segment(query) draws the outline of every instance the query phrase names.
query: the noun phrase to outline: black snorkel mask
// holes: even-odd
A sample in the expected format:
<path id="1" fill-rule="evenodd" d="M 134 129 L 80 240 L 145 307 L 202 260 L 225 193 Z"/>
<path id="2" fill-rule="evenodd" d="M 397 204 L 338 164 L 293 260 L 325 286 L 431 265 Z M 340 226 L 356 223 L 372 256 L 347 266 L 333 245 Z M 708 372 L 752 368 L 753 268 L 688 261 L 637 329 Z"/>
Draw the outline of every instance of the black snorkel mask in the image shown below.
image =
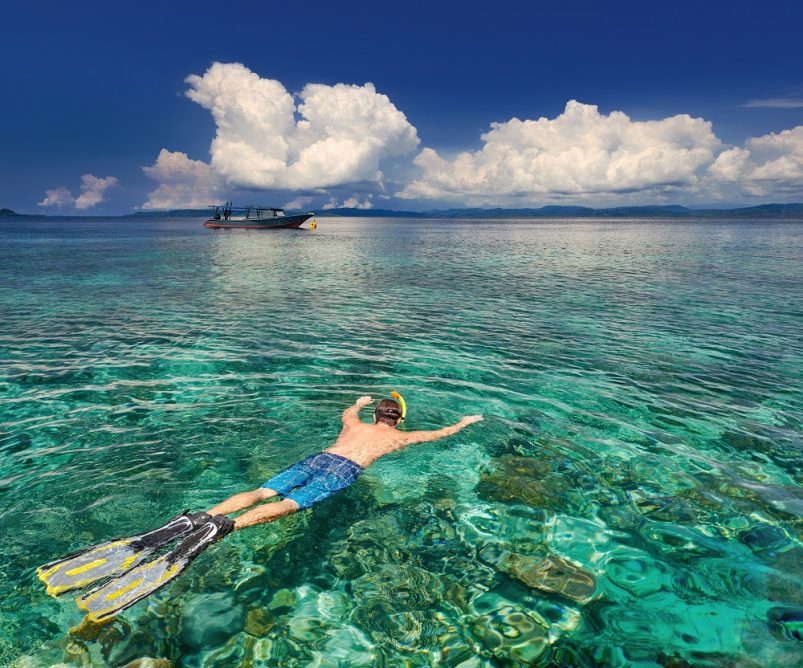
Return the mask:
<path id="1" fill-rule="evenodd" d="M 400 410 L 394 406 L 392 407 L 378 407 L 375 412 L 375 419 L 378 421 L 390 420 L 398 426 L 405 420 L 406 414 L 406 403 L 404 399 L 399 393 L 394 391 L 390 393 L 390 396 L 394 398 L 400 406 Z"/>

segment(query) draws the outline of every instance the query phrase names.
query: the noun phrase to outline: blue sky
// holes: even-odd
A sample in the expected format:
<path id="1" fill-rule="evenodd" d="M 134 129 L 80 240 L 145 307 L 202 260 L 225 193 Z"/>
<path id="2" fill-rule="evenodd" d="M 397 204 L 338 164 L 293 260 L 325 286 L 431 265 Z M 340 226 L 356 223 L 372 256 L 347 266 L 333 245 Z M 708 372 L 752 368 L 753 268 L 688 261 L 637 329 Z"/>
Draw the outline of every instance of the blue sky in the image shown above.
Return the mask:
<path id="1" fill-rule="evenodd" d="M 141 209 L 200 205 L 224 199 L 311 208 L 348 204 L 377 208 L 424 209 L 452 206 L 536 206 L 559 203 L 610 205 L 637 203 L 734 204 L 803 200 L 803 5 L 799 2 L 446 2 L 205 2 L 47 2 L 31 0 L 5 3 L 0 51 L 0 204 L 22 212 L 112 214 Z"/>

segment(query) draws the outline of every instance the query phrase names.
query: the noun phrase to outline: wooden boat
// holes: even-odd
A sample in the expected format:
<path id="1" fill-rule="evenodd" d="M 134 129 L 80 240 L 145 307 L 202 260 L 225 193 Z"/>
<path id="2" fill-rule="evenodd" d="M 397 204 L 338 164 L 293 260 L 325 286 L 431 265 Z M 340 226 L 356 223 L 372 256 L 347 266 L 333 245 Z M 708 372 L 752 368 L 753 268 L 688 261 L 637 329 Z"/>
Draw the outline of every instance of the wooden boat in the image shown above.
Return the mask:
<path id="1" fill-rule="evenodd" d="M 284 210 L 279 208 L 255 206 L 239 207 L 233 207 L 230 201 L 225 204 L 212 206 L 213 211 L 209 219 L 204 223 L 204 227 L 214 229 L 279 229 L 298 228 L 306 221 L 314 216 L 314 212 L 288 216 L 284 215 Z"/>

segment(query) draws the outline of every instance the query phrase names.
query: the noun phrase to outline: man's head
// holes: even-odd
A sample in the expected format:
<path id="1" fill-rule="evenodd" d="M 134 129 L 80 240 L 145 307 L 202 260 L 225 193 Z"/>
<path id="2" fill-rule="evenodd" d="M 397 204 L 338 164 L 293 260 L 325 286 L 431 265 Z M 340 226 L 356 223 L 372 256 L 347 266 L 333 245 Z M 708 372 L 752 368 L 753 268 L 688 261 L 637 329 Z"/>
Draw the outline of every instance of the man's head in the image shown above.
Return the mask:
<path id="1" fill-rule="evenodd" d="M 400 404 L 396 401 L 392 399 L 384 399 L 380 401 L 375 410 L 374 417 L 375 423 L 382 423 L 391 426 L 397 426 L 402 416 L 402 412 Z"/>

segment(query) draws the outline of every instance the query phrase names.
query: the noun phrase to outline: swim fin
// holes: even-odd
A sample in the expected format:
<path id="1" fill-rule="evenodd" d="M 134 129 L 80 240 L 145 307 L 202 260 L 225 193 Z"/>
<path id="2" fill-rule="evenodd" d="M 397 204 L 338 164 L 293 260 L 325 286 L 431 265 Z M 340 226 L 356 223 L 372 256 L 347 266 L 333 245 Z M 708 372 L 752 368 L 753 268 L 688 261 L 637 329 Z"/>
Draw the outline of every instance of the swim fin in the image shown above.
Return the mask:
<path id="1" fill-rule="evenodd" d="M 171 542 L 175 539 L 204 524 L 211 517 L 206 513 L 189 513 L 185 512 L 173 518 L 164 526 L 147 533 L 131 537 L 104 542 L 42 566 L 37 569 L 37 575 L 47 586 L 47 593 L 56 596 L 68 591 L 85 587 L 105 578 L 121 575 L 133 568 L 158 548 Z"/>
<path id="2" fill-rule="evenodd" d="M 76 599 L 78 607 L 87 612 L 87 619 L 93 622 L 102 622 L 112 619 L 124 610 L 163 587 L 183 572 L 186 568 L 203 550 L 229 533 L 234 529 L 234 522 L 224 515 L 216 515 L 194 531 L 182 541 L 180 545 L 170 552 L 157 557 L 108 582 L 102 586 Z"/>

